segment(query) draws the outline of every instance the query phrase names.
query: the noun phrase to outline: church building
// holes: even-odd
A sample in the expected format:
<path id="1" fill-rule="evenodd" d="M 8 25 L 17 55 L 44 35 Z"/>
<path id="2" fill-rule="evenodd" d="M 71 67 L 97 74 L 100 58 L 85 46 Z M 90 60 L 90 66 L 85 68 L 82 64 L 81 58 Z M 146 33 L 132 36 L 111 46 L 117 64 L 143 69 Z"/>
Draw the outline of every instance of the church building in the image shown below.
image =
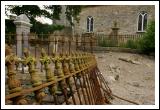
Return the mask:
<path id="1" fill-rule="evenodd" d="M 94 6 L 87 6 L 83 8 L 79 16 L 80 19 L 78 24 L 75 21 L 74 33 L 76 33 L 80 35 L 83 33 L 93 33 L 95 34 L 102 33 L 107 35 L 111 33 L 115 23 L 117 24 L 115 25 L 119 28 L 118 33 L 121 34 L 140 34 L 145 32 L 147 28 L 147 26 L 150 21 L 155 19 L 155 9 L 154 5 L 103 5 L 105 6 L 100 5 L 96 5 Z"/>

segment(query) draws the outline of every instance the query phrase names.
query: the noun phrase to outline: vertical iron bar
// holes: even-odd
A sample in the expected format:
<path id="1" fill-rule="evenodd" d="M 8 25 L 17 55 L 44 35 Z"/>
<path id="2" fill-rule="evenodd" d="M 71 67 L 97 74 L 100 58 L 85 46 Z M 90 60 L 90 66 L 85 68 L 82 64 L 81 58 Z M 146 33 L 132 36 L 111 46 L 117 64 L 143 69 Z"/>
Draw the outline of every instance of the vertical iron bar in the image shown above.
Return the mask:
<path id="1" fill-rule="evenodd" d="M 50 39 L 50 34 L 48 32 L 48 54 L 49 56 L 49 51 Z"/>
<path id="2" fill-rule="evenodd" d="M 93 76 L 93 72 L 92 70 L 90 74 L 88 74 L 88 76 L 90 80 L 89 80 L 92 88 L 93 94 L 93 96 L 95 100 L 95 104 L 97 104 L 97 97 L 98 93 L 97 95 L 97 89 L 95 87 L 93 80 L 90 75 L 92 74 Z"/>
<path id="3" fill-rule="evenodd" d="M 103 87 L 102 84 L 103 83 L 104 84 L 106 89 L 108 90 L 106 90 L 107 94 L 107 97 L 105 97 L 106 95 L 106 93 L 104 93 L 105 101 L 106 103 L 110 104 L 111 103 L 108 98 L 109 97 L 111 97 L 111 95 L 109 91 L 110 91 L 106 86 L 104 83 L 106 82 L 103 82 L 103 78 L 102 80 L 103 75 L 102 77 L 97 67 L 95 70 L 96 75 L 99 80 L 98 80 L 101 87 Z"/>
<path id="4" fill-rule="evenodd" d="M 78 76 L 76 76 L 80 78 L 77 79 L 79 80 L 82 92 L 84 98 L 85 104 L 87 104 L 86 95 L 85 97 L 84 89 L 82 85 L 82 83 L 80 77 Z M 78 74 L 79 74 L 79 73 L 78 72 Z"/>
<path id="5" fill-rule="evenodd" d="M 16 36 L 15 40 L 16 38 L 16 45 L 15 43 L 16 47 L 16 57 L 17 55 L 17 34 L 15 34 Z M 18 65 L 16 65 L 16 72 L 18 69 Z"/>
<path id="6" fill-rule="evenodd" d="M 103 76 L 101 74 L 100 76 L 100 72 L 97 68 L 98 73 L 99 71 L 99 75 L 104 83 L 105 87 L 109 90 L 110 94 L 112 92 L 108 85 L 107 84 Z"/>
<path id="7" fill-rule="evenodd" d="M 22 33 L 22 56 L 20 57 L 23 57 L 24 47 L 24 40 L 23 36 L 24 38 L 24 33 Z M 24 65 L 22 63 L 22 72 L 24 75 Z"/>
<path id="8" fill-rule="evenodd" d="M 83 51 L 85 51 L 85 35 L 84 33 L 83 40 Z"/>
<path id="9" fill-rule="evenodd" d="M 17 55 L 17 41 L 18 43 L 17 38 L 18 35 L 16 33 L 16 57 Z"/>
<path id="10" fill-rule="evenodd" d="M 60 86 L 62 90 L 65 100 L 66 104 L 69 105 L 69 103 L 67 95 L 67 90 L 66 85 L 64 80 L 63 80 L 59 82 L 60 84 Z"/>
<path id="11" fill-rule="evenodd" d="M 27 47 L 29 51 L 29 36 L 31 36 L 27 33 L 26 33 L 28 37 L 27 39 L 28 41 L 28 47 Z M 30 51 L 31 51 L 31 50 L 30 49 Z"/>
<path id="12" fill-rule="evenodd" d="M 82 77 L 84 82 L 85 89 L 87 94 L 89 104 L 91 104 L 91 93 L 90 95 L 88 90 L 89 88 L 87 86 L 86 81 L 84 77 L 84 74 L 86 73 L 82 73 Z"/>
<path id="13" fill-rule="evenodd" d="M 35 59 L 36 57 L 36 48 L 37 44 L 36 39 L 36 33 L 35 36 L 35 43 L 36 41 L 35 45 L 35 49 L 34 47 L 35 53 L 34 51 L 35 55 Z"/>
<path id="14" fill-rule="evenodd" d="M 81 97 L 79 91 L 78 86 L 77 88 L 77 84 L 75 79 L 75 75 L 73 75 L 73 77 L 76 88 L 79 99 L 80 103 L 81 106 L 82 104 Z"/>
<path id="15" fill-rule="evenodd" d="M 70 84 L 70 78 L 67 78 L 66 81 L 69 87 L 70 91 L 72 95 L 72 99 L 75 106 L 76 104 L 76 103 L 74 95 L 72 86 Z"/>
<path id="16" fill-rule="evenodd" d="M 42 34 L 40 44 L 41 46 L 39 47 L 44 48 L 42 46 L 43 42 L 42 44 L 43 40 L 43 31 L 42 33 L 41 36 Z M 41 63 L 41 72 L 43 72 L 43 65 Z"/>
<path id="17" fill-rule="evenodd" d="M 56 54 L 57 51 L 57 36 L 55 36 L 55 43 L 54 50 Z"/>
<path id="18" fill-rule="evenodd" d="M 85 80 L 86 80 L 89 92 L 91 97 L 90 96 L 92 103 L 93 104 L 94 104 L 93 93 L 92 95 L 92 90 L 87 77 L 88 76 L 84 75 Z"/>
<path id="19" fill-rule="evenodd" d="M 61 50 L 62 52 L 61 53 L 65 52 L 64 51 L 64 39 L 62 35 L 61 40 L 61 47 L 62 45 Z"/>
<path id="20" fill-rule="evenodd" d="M 88 82 L 90 86 L 90 89 L 92 93 L 94 104 L 96 104 L 95 92 L 94 91 L 93 86 L 91 82 L 91 80 L 88 75 L 87 73 L 86 75 L 87 80 L 88 78 Z"/>
<path id="21" fill-rule="evenodd" d="M 59 104 L 58 103 L 57 100 L 57 95 L 56 94 L 53 96 L 55 105 Z"/>
<path id="22" fill-rule="evenodd" d="M 100 104 L 104 104 L 104 98 L 100 89 L 100 85 L 98 79 L 97 78 L 96 71 L 97 73 L 96 68 L 95 66 L 93 69 L 93 74 L 92 75 L 94 79 L 94 83 L 96 88 L 99 88 L 95 90 L 97 90 L 97 95 L 100 97 L 97 97 L 97 103 Z"/>
<path id="23" fill-rule="evenodd" d="M 71 40 L 69 38 L 69 56 L 70 54 L 70 50 L 71 44 Z"/>

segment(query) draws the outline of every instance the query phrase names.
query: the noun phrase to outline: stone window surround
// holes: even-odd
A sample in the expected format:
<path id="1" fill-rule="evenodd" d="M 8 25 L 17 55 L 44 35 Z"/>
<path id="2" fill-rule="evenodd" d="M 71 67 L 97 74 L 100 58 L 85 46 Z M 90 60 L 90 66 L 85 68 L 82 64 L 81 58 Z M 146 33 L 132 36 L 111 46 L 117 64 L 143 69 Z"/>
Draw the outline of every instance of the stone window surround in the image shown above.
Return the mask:
<path id="1" fill-rule="evenodd" d="M 89 33 L 93 32 L 93 17 L 92 16 L 89 16 L 87 17 L 87 26 L 88 26 L 87 31 Z M 91 30 L 91 20 L 92 20 L 92 30 Z M 89 24 L 88 24 L 88 20 L 89 20 Z M 89 25 L 89 26 L 88 25 Z M 89 29 L 88 29 L 89 28 Z"/>
<path id="2" fill-rule="evenodd" d="M 137 23 L 137 33 L 139 33 L 143 32 L 141 33 L 146 32 L 143 28 L 144 22 L 144 16 L 147 15 L 147 22 L 146 26 L 148 23 L 148 16 L 147 12 L 141 11 L 143 12 L 141 12 L 138 14 Z M 141 30 L 138 30 L 139 23 L 138 22 L 139 22 L 139 18 L 140 14 L 142 17 L 142 22 L 141 26 L 142 24 Z"/>

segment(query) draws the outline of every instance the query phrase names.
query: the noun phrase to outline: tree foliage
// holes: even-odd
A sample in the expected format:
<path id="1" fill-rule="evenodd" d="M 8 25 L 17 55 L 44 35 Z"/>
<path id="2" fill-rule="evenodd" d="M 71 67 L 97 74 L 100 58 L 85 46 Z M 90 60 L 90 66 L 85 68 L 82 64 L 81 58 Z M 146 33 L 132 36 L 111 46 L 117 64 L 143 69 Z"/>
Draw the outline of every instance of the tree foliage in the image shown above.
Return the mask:
<path id="1" fill-rule="evenodd" d="M 149 54 L 147 53 L 155 52 L 155 21 L 151 21 L 148 26 L 146 33 L 145 33 L 143 38 L 141 39 L 139 43 L 140 43 L 140 47 L 143 52 Z"/>
<path id="2" fill-rule="evenodd" d="M 41 33 L 46 34 L 51 33 L 56 30 L 61 30 L 65 27 L 62 25 L 53 25 L 43 24 L 37 21 L 35 21 L 31 29 L 31 32 L 36 32 L 38 34 L 43 34 Z"/>
<path id="3" fill-rule="evenodd" d="M 60 20 L 60 16 L 62 7 L 59 5 L 44 5 L 45 10 L 46 9 L 48 9 L 52 12 L 49 14 L 47 15 L 49 16 L 45 16 L 53 20 L 58 19 L 56 20 Z"/>
<path id="4" fill-rule="evenodd" d="M 13 20 L 5 20 L 5 32 L 8 33 L 15 33 L 16 32 L 15 23 L 14 25 Z"/>
<path id="5" fill-rule="evenodd" d="M 4 8 L 6 8 L 5 12 L 6 10 L 6 14 L 7 16 L 7 11 L 9 11 L 9 9 L 12 14 L 16 14 L 18 16 L 21 14 L 26 14 L 27 16 L 30 20 L 33 25 L 31 28 L 31 32 L 41 33 L 44 32 L 42 33 L 50 32 L 56 30 L 60 30 L 65 27 L 57 24 L 55 26 L 55 24 L 51 26 L 47 24 L 43 24 L 40 22 L 39 22 L 34 18 L 43 16 L 48 18 L 52 20 L 52 21 L 56 20 L 60 20 L 60 16 L 62 8 L 62 6 L 58 5 L 43 5 L 44 7 L 44 9 L 42 9 L 37 5 L 9 5 Z M 73 25 L 72 18 L 73 16 L 74 20 L 78 21 L 78 17 L 77 17 L 79 14 L 81 10 L 81 6 L 73 6 L 67 5 L 66 8 L 66 12 L 65 12 L 67 20 L 69 21 L 71 25 Z M 50 11 L 50 12 L 48 11 L 49 9 Z"/>
<path id="6" fill-rule="evenodd" d="M 15 6 L 11 9 L 10 10 L 11 13 L 18 15 L 22 14 L 26 14 L 27 15 L 29 19 L 36 18 L 34 17 L 41 16 L 43 11 L 44 10 L 42 10 L 36 5 L 24 5 L 20 6 L 18 5 L 16 6 Z"/>
<path id="7" fill-rule="evenodd" d="M 66 8 L 66 13 L 65 11 L 66 15 L 66 16 L 71 25 L 75 25 L 74 24 L 72 20 L 72 16 L 74 19 L 75 20 L 78 22 L 79 22 L 79 20 L 78 16 L 81 11 L 82 6 L 78 5 L 68 5 Z"/>

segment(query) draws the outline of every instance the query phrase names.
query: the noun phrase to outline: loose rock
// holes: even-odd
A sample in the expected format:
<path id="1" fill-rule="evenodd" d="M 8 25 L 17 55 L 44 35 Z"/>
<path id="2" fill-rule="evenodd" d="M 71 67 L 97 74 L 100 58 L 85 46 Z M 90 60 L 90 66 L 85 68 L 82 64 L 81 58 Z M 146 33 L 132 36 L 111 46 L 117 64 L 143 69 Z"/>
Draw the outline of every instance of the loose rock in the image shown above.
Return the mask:
<path id="1" fill-rule="evenodd" d="M 119 75 L 116 75 L 115 78 L 115 80 L 118 80 L 119 79 Z"/>
<path id="2" fill-rule="evenodd" d="M 132 60 L 133 59 L 125 58 L 119 58 L 119 60 L 120 60 L 134 64 L 138 64 L 139 66 L 140 62 Z"/>
<path id="3" fill-rule="evenodd" d="M 132 85 L 136 87 L 140 87 L 140 84 L 137 82 L 133 82 Z"/>
<path id="4" fill-rule="evenodd" d="M 116 81 L 114 76 L 109 76 L 105 78 L 105 79 L 108 84 L 110 84 Z"/>

